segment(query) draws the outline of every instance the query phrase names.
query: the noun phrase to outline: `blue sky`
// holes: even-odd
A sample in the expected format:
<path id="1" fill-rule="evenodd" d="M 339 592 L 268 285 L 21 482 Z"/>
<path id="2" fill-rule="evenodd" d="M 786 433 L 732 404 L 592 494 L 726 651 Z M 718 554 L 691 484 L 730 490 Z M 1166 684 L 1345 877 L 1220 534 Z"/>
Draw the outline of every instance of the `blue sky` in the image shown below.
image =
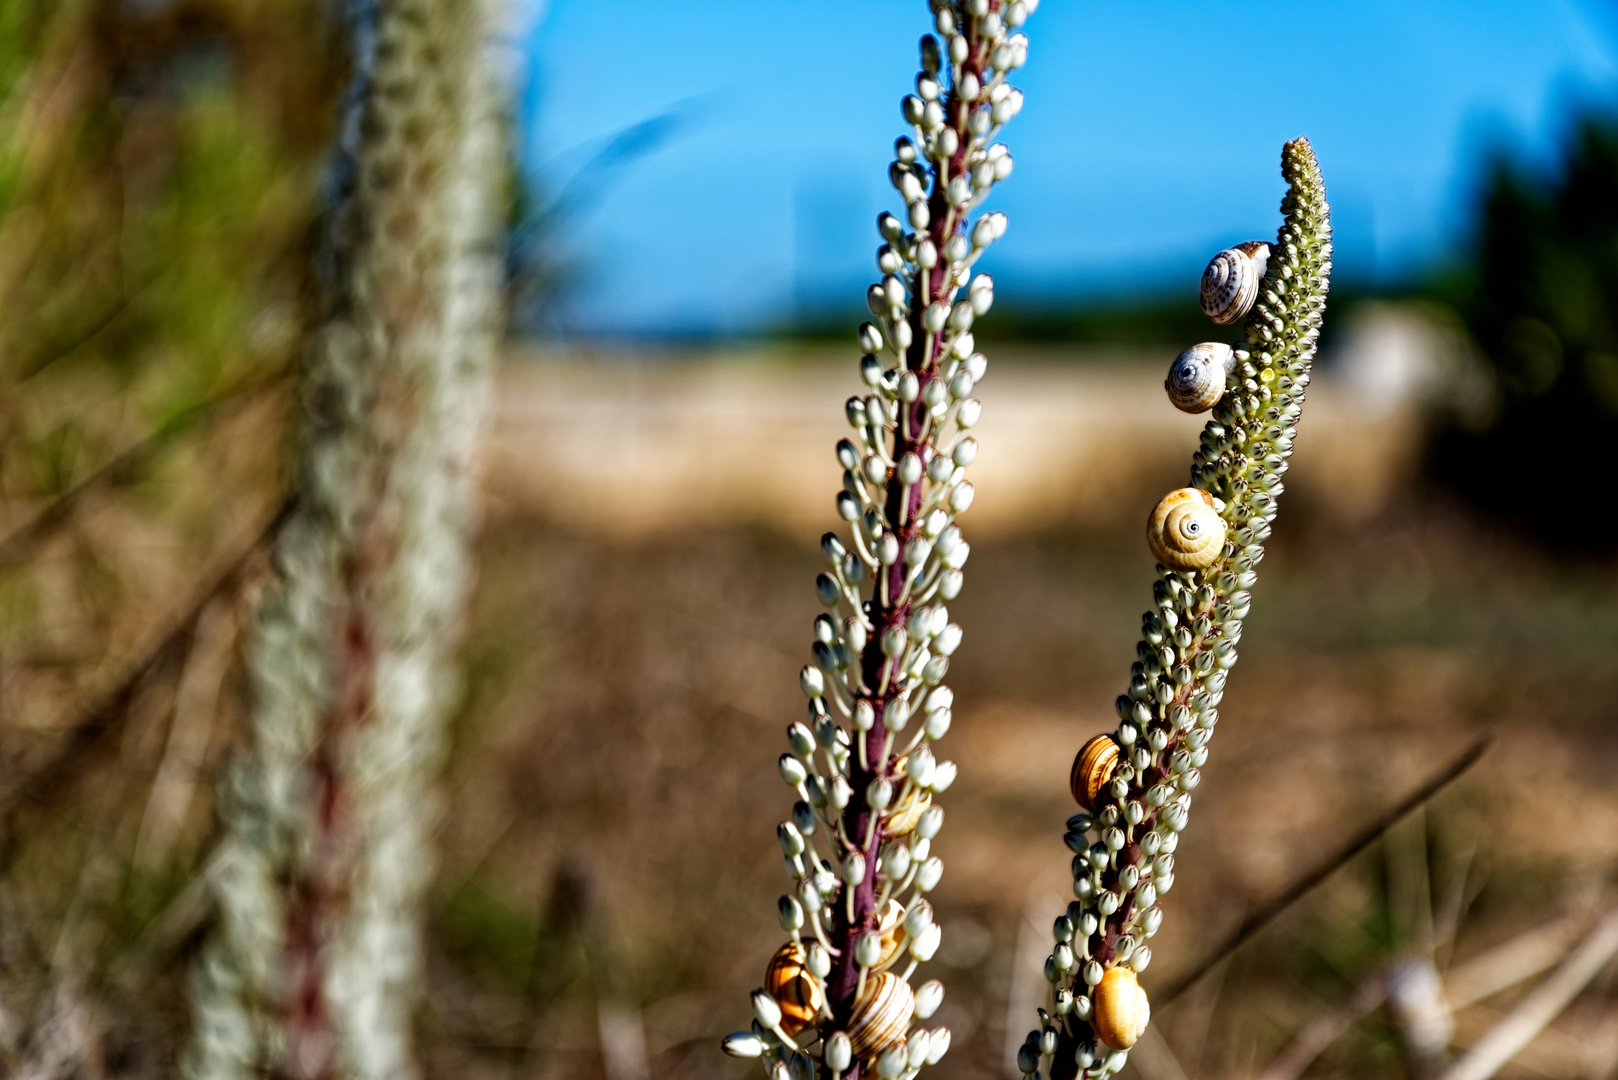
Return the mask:
<path id="1" fill-rule="evenodd" d="M 1132 295 L 1195 279 L 1213 250 L 1275 228 L 1281 141 L 1307 133 L 1319 154 L 1335 210 L 1342 273 L 1375 284 L 1399 283 L 1453 257 L 1463 244 L 1483 162 L 1499 148 L 1547 168 L 1577 104 L 1618 102 L 1618 7 L 1589 0 L 1395 0 L 1199 3 L 1140 0 L 1046 0 L 1029 23 L 1030 61 L 1015 80 L 1027 93 L 1026 109 L 1003 132 L 1018 165 L 992 204 L 1010 214 L 1011 228 L 986 261 L 1002 302 Z M 874 279 L 875 214 L 898 203 L 885 178 L 894 138 L 905 131 L 898 104 L 916 74 L 918 37 L 930 27 L 925 0 L 553 0 L 533 32 L 522 132 L 529 172 L 557 192 L 619 132 L 657 116 L 674 116 L 665 139 L 640 157 L 574 185 L 585 196 L 564 237 L 579 270 L 568 321 L 578 330 L 602 334 L 746 333 L 788 320 L 803 307 L 860 304 L 864 284 Z"/>

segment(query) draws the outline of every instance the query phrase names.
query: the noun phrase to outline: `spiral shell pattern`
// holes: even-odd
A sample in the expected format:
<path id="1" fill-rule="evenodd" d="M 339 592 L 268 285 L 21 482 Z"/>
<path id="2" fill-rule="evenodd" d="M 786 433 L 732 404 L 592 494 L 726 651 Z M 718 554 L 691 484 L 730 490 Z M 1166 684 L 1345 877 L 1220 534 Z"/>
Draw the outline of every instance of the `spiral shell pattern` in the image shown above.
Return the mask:
<path id="1" fill-rule="evenodd" d="M 803 946 L 796 942 L 789 942 L 779 949 L 768 966 L 765 978 L 765 987 L 781 1008 L 783 1029 L 791 1035 L 813 1024 L 824 1005 L 824 992 L 820 983 L 804 966 L 805 956 Z"/>
<path id="2" fill-rule="evenodd" d="M 1194 570 L 1209 566 L 1222 556 L 1226 535 L 1226 525 L 1214 507 L 1212 495 L 1200 488 L 1184 488 L 1170 492 L 1155 507 L 1148 521 L 1147 538 L 1152 553 L 1163 566 L 1176 570 Z"/>
<path id="3" fill-rule="evenodd" d="M 1270 248 L 1264 241 L 1249 241 L 1220 252 L 1210 261 L 1201 278 L 1201 305 L 1206 315 L 1218 325 L 1230 325 L 1244 317 L 1253 306 L 1266 271 Z"/>
<path id="4" fill-rule="evenodd" d="M 1095 994 L 1093 1023 L 1097 1034 L 1108 1046 L 1116 1050 L 1126 1050 L 1132 1047 L 1144 1032 L 1150 1020 L 1150 1002 L 1132 970 L 1120 967 L 1111 967 L 1105 972 Z"/>
<path id="5" fill-rule="evenodd" d="M 1211 409 L 1223 395 L 1227 380 L 1236 363 L 1234 350 L 1224 343 L 1202 343 L 1190 347 L 1179 354 L 1172 364 L 1164 385 L 1171 403 L 1179 410 L 1189 413 L 1200 413 Z"/>
<path id="6" fill-rule="evenodd" d="M 1087 812 L 1095 813 L 1099 807 L 1099 795 L 1111 780 L 1118 764 L 1120 749 L 1116 739 L 1110 734 L 1103 733 L 1087 741 L 1077 755 L 1070 773 L 1070 789 L 1078 805 Z"/>
<path id="7" fill-rule="evenodd" d="M 907 982 L 896 975 L 888 972 L 880 972 L 868 978 L 863 992 L 856 1002 L 847 1032 L 856 1058 L 868 1059 L 903 1041 L 915 1007 L 914 994 Z"/>

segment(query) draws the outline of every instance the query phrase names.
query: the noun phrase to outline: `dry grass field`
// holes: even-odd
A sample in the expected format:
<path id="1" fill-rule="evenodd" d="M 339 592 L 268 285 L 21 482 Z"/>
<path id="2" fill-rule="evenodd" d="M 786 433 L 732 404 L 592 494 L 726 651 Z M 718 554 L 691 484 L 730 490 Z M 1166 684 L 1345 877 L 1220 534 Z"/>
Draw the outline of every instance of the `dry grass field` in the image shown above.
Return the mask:
<path id="1" fill-rule="evenodd" d="M 807 658 L 819 532 L 831 526 L 842 398 L 856 389 L 851 365 L 782 357 L 651 363 L 609 357 L 508 366 L 490 444 L 489 515 L 441 831 L 442 869 L 430 914 L 431 977 L 421 1031 L 428 1076 L 475 1080 L 667 1080 L 748 1075 L 718 1052 L 718 1036 L 740 1026 L 778 937 L 773 903 L 786 884 L 772 830 L 791 802 L 774 769 L 786 725 L 802 713 L 794 672 Z M 1417 473 L 1422 429 L 1413 403 L 1372 405 L 1328 371 L 1311 394 L 1284 500 L 1144 985 L 1161 989 L 1208 955 L 1229 930 L 1480 736 L 1495 740 L 1476 768 L 1337 872 L 1173 1003 L 1157 1004 L 1155 1032 L 1129 1066 L 1141 1080 L 1256 1077 L 1306 1025 L 1362 1000 L 1306 1076 L 1413 1076 L 1393 1017 L 1367 989 L 1399 958 L 1431 954 L 1456 1002 L 1455 1047 L 1469 1046 L 1618 899 L 1612 872 L 1618 851 L 1618 578 L 1611 564 L 1554 562 L 1425 488 Z M 985 380 L 978 501 L 962 522 L 974 549 L 953 615 L 967 633 L 950 673 L 957 719 L 941 749 L 961 765 L 936 850 L 947 866 L 936 900 L 945 938 L 932 967 L 950 988 L 940 1018 L 955 1034 L 938 1079 L 1011 1076 L 1012 1051 L 1032 1022 L 1051 921 L 1067 898 L 1066 769 L 1076 747 L 1112 722 L 1112 698 L 1124 688 L 1152 575 L 1139 524 L 1162 491 L 1181 483 L 1197 425 L 1161 400 L 1162 358 L 1008 355 Z M 194 879 L 214 841 L 210 792 L 240 727 L 239 606 L 221 601 L 142 679 L 56 782 L 11 813 L 0 902 L 0 1062 L 31 1029 L 83 1050 L 72 1076 L 169 1076 L 184 1024 L 185 971 L 208 918 Z M 42 624 L 91 652 L 60 659 L 8 645 L 4 753 L 11 785 L 74 738 L 74 703 L 95 700 L 274 503 L 264 456 L 274 425 L 247 416 L 160 472 L 160 497 L 190 509 L 157 527 L 141 494 L 86 505 L 83 519 L 45 550 L 63 576 L 91 546 L 141 584 L 101 633 L 74 639 L 63 619 L 89 602 L 41 587 L 26 595 Z M 1618 994 L 1610 965 L 1502 1074 L 1506 1077 L 1611 1077 L 1618 1063 Z"/>

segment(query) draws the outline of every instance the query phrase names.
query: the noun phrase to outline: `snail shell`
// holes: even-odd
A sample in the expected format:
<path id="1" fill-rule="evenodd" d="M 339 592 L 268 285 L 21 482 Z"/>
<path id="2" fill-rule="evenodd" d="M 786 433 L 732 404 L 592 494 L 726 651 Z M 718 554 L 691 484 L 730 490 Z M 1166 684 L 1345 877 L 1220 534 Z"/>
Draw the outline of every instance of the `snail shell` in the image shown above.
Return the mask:
<path id="1" fill-rule="evenodd" d="M 802 944 L 790 942 L 777 951 L 766 970 L 765 985 L 780 1007 L 782 1015 L 782 1027 L 789 1034 L 794 1034 L 813 1024 L 825 1004 L 824 991 L 819 981 L 804 966 L 805 956 Z"/>
<path id="2" fill-rule="evenodd" d="M 1117 1050 L 1126 1050 L 1132 1047 L 1144 1032 L 1150 1020 L 1150 1009 L 1147 995 L 1140 987 L 1133 971 L 1122 967 L 1112 967 L 1107 970 L 1095 991 L 1092 1023 L 1099 1037 L 1110 1047 Z"/>
<path id="3" fill-rule="evenodd" d="M 1118 763 L 1121 748 L 1111 734 L 1101 734 L 1087 741 L 1076 756 L 1070 775 L 1070 787 L 1077 804 L 1087 812 L 1094 813 L 1099 807 L 1098 799 L 1102 791 L 1111 780 Z"/>
<path id="4" fill-rule="evenodd" d="M 926 810 L 931 806 L 932 798 L 930 793 L 911 786 L 908 794 L 889 810 L 883 820 L 883 833 L 889 837 L 899 837 L 913 832 Z M 895 764 L 895 772 L 902 775 L 908 758 L 901 757 Z"/>
<path id="5" fill-rule="evenodd" d="M 861 1059 L 870 1059 L 892 1046 L 903 1042 L 914 1011 L 914 994 L 906 981 L 891 972 L 881 972 L 868 976 L 863 992 L 856 1002 L 847 1031 L 855 1056 Z"/>
<path id="6" fill-rule="evenodd" d="M 905 941 L 905 931 L 902 920 L 905 914 L 905 906 L 895 899 L 889 899 L 881 915 L 878 932 L 881 945 L 881 951 L 874 968 L 879 970 L 893 961 L 900 953 Z"/>
<path id="7" fill-rule="evenodd" d="M 1210 262 L 1202 275 L 1200 288 L 1201 306 L 1210 319 L 1219 325 L 1229 325 L 1244 317 L 1253 305 L 1266 272 L 1270 246 L 1262 241 L 1249 241 L 1218 253 Z"/>
<path id="8" fill-rule="evenodd" d="M 1156 559 L 1167 568 L 1184 571 L 1205 568 L 1221 557 L 1226 537 L 1226 525 L 1214 507 L 1212 495 L 1198 488 L 1185 488 L 1169 492 L 1155 507 L 1148 521 L 1147 536 L 1149 546 Z"/>
<path id="9" fill-rule="evenodd" d="M 1211 409 L 1223 395 L 1228 377 L 1235 367 L 1236 360 L 1234 350 L 1228 345 L 1221 343 L 1202 343 L 1190 347 L 1179 354 L 1172 364 L 1164 385 L 1171 403 L 1183 412 L 1198 413 Z"/>

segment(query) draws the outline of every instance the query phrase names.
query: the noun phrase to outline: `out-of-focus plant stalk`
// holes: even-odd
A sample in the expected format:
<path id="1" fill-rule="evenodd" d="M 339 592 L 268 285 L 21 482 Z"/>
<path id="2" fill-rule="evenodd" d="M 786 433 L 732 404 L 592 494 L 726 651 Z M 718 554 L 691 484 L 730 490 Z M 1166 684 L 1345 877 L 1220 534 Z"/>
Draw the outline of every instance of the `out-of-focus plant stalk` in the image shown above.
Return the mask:
<path id="1" fill-rule="evenodd" d="M 223 795 L 227 847 L 215 879 L 220 925 L 198 969 L 194 990 L 195 1033 L 183 1067 L 196 1080 L 260 1076 L 401 1078 L 415 1074 L 408 1032 L 421 983 L 420 902 L 434 865 L 428 841 L 438 812 L 432 789 L 457 678 L 451 657 L 471 575 L 467 543 L 475 516 L 472 461 L 487 400 L 498 269 L 491 240 L 500 215 L 499 89 L 485 61 L 491 10 L 485 0 L 397 0 L 356 6 L 352 29 L 356 63 L 324 240 L 323 315 L 308 350 L 302 385 L 300 462 L 294 508 L 274 551 L 278 579 L 260 600 L 248 662 L 254 699 L 250 738 Z"/>

